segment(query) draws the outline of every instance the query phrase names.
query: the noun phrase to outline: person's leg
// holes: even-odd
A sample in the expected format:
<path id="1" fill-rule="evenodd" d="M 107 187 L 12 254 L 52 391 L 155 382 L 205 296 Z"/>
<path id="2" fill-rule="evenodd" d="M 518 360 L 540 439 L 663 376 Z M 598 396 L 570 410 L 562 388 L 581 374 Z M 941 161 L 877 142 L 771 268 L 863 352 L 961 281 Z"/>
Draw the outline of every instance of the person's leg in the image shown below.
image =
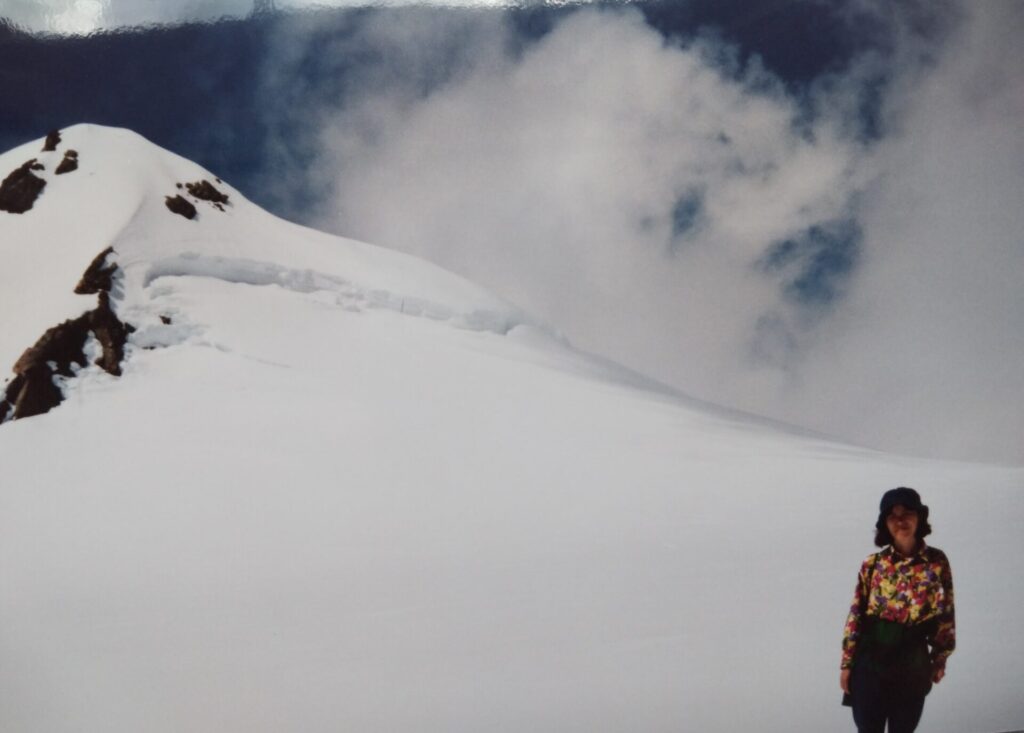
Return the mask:
<path id="1" fill-rule="evenodd" d="M 889 719 L 888 733 L 913 733 L 917 726 L 922 716 L 925 699 L 924 695 L 907 695 L 898 700 L 893 700 L 888 707 Z"/>
<path id="2" fill-rule="evenodd" d="M 867 665 L 857 665 L 851 675 L 851 692 L 853 717 L 859 733 L 884 733 L 886 717 L 885 701 L 883 697 L 883 690 L 877 675 L 870 670 Z"/>

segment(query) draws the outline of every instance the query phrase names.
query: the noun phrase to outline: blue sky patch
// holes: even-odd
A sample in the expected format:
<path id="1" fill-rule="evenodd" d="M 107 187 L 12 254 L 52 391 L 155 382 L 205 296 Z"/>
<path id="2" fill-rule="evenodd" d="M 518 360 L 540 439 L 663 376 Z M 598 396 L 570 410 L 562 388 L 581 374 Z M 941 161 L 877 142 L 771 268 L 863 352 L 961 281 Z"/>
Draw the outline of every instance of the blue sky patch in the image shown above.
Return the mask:
<path id="1" fill-rule="evenodd" d="M 827 305 L 841 295 L 842 288 L 858 262 L 863 238 L 862 230 L 856 219 L 848 218 L 812 226 L 796 237 L 774 243 L 759 264 L 765 272 L 783 274 L 784 292 L 788 297 L 803 305 Z"/>
<path id="2" fill-rule="evenodd" d="M 703 192 L 692 188 L 678 199 L 672 211 L 672 234 L 673 250 L 680 239 L 691 237 L 699 228 L 704 208 Z"/>

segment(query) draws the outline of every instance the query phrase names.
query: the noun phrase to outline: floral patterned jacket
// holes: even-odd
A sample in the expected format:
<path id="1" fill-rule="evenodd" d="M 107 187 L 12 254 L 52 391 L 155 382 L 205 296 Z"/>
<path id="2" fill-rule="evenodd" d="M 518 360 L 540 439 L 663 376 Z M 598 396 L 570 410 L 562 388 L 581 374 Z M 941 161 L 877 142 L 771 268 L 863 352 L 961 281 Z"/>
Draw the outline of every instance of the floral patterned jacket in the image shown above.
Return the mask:
<path id="1" fill-rule="evenodd" d="M 934 631 L 927 639 L 931 652 L 933 667 L 944 667 L 946 660 L 955 648 L 955 623 L 953 586 L 950 566 L 946 556 L 940 549 L 928 547 L 923 542 L 913 556 L 906 557 L 897 552 L 890 546 L 867 557 L 861 567 L 852 605 L 845 625 L 842 647 L 841 669 L 846 669 L 852 666 L 865 616 L 873 617 L 908 625 L 915 625 L 935 620 Z"/>

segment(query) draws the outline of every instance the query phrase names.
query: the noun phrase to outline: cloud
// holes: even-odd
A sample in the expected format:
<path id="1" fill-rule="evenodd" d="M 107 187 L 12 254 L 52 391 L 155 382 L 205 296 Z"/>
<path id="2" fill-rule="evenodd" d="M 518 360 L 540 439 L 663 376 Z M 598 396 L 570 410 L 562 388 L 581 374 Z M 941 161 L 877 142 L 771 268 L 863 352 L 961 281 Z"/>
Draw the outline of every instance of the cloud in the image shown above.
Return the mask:
<path id="1" fill-rule="evenodd" d="M 846 274 L 834 249 L 848 248 L 851 238 L 825 236 L 850 218 L 861 175 L 855 165 L 858 147 L 825 118 L 808 127 L 800 104 L 756 64 L 739 71 L 728 49 L 713 41 L 668 42 L 631 9 L 576 11 L 537 42 L 518 50 L 500 25 L 476 31 L 478 53 L 464 55 L 460 73 L 426 93 L 421 89 L 371 83 L 327 117 L 321 131 L 320 176 L 334 186 L 324 227 L 427 257 L 475 279 L 556 324 L 579 346 L 611 356 L 703 396 L 734 403 L 734 374 L 768 348 L 762 323 L 769 313 L 779 338 L 800 346 L 819 319 L 827 317 L 830 295 Z M 421 32 L 390 23 L 377 29 L 376 48 L 415 48 Z M 808 243 L 791 251 L 785 267 L 763 267 L 765 255 L 786 241 Z M 809 268 L 827 271 L 812 287 L 802 274 Z"/>
<path id="2" fill-rule="evenodd" d="M 325 228 L 421 255 L 478 281 L 558 325 L 576 345 L 617 359 L 696 395 L 823 430 L 863 444 L 932 455 L 1024 461 L 1019 435 L 1024 434 L 1024 361 L 1020 223 L 1020 65 L 1008 28 L 1020 27 L 1020 11 L 1011 4 L 943 5 L 928 16 L 915 9 L 894 18 L 890 7 L 864 2 L 854 4 L 858 21 L 882 14 L 897 24 L 891 55 L 872 52 L 797 97 L 754 61 L 743 68 L 727 45 L 711 39 L 667 40 L 630 8 L 580 10 L 557 22 L 551 32 L 524 45 L 505 23 L 470 24 L 459 32 L 390 17 L 355 34 L 387 60 L 371 72 L 354 74 L 343 102 L 328 103 L 317 115 L 320 150 L 310 176 L 330 189 L 320 222 Z M 415 70 L 439 68 L 439 58 L 454 59 L 440 76 L 426 81 Z"/>
<path id="3" fill-rule="evenodd" d="M 866 241 L 856 286 L 831 327 L 827 344 L 805 355 L 796 408 L 789 415 L 818 415 L 818 426 L 831 421 L 870 443 L 903 445 L 912 451 L 1024 462 L 1024 297 L 1024 209 L 1019 205 L 1024 173 L 1024 64 L 1015 39 L 1024 23 L 1024 8 L 1018 3 L 965 4 L 962 24 L 928 70 L 907 69 L 890 96 L 886 114 L 891 132 L 872 154 L 883 163 L 878 179 L 867 190 L 859 213 Z"/>
<path id="4" fill-rule="evenodd" d="M 242 18 L 254 12 L 273 10 L 286 11 L 329 8 L 385 7 L 418 6 L 497 7 L 512 4 L 503 0 L 371 0 L 238 0 L 112 0 L 5 0 L 0 16 L 29 31 L 60 34 L 85 34 L 128 27 L 189 22 L 211 22 L 226 18 Z"/>
<path id="5" fill-rule="evenodd" d="M 204 2 L 179 2 L 144 0 L 8 0 L 0 13 L 5 18 L 28 31 L 61 34 L 76 34 L 81 35 L 128 26 L 140 26 L 154 24 L 175 23 L 193 20 L 209 21 L 228 16 L 240 17 L 249 13 L 253 6 L 252 0 L 211 0 Z"/>
<path id="6" fill-rule="evenodd" d="M 1024 326 L 1021 207 L 1018 202 L 1024 168 L 1020 126 L 1024 72 L 1015 44 L 1024 11 L 1014 2 L 897 3 L 851 0 L 837 6 L 836 43 L 849 48 L 825 65 L 832 73 L 776 78 L 748 53 L 710 35 L 670 37 L 630 6 L 534 12 L 443 10 L 425 7 L 288 15 L 258 27 L 276 41 L 259 73 L 260 113 L 252 156 L 268 172 L 260 195 L 330 230 L 412 252 L 459 271 L 553 322 L 579 346 L 619 360 L 698 396 L 805 425 L 867 445 L 932 455 L 1024 461 Z M 247 14 L 254 4 L 237 0 L 198 4 L 115 0 L 103 3 L 101 24 Z M 53 0 L 46 5 L 10 0 L 3 9 L 41 23 L 93 24 L 97 1 Z"/>

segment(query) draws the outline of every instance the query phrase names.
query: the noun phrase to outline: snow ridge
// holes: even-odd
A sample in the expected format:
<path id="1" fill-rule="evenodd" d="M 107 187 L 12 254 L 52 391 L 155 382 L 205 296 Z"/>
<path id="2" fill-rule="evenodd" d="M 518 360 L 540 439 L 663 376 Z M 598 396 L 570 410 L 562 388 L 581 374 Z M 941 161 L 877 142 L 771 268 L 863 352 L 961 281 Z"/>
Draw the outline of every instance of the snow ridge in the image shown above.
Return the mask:
<path id="1" fill-rule="evenodd" d="M 361 288 L 345 278 L 305 268 L 290 268 L 276 263 L 235 257 L 211 256 L 187 250 L 178 255 L 153 262 L 143 277 L 142 286 L 147 288 L 158 279 L 170 277 L 204 277 L 218 279 L 230 283 L 263 286 L 274 285 L 299 294 L 326 293 L 333 295 L 335 303 L 350 310 L 362 310 L 366 308 L 383 308 L 404 314 L 448 322 L 460 328 L 491 331 L 503 335 L 518 325 L 524 325 L 524 319 L 510 316 L 507 312 L 491 309 L 476 309 L 466 313 L 459 313 L 449 306 L 426 299 L 401 295 L 386 290 Z"/>
<path id="2" fill-rule="evenodd" d="M 88 364 L 87 346 L 98 336 L 91 320 L 96 302 L 77 296 L 100 293 L 103 329 L 116 321 L 134 344 L 146 349 L 186 341 L 209 326 L 180 313 L 183 323 L 169 324 L 154 283 L 171 278 L 212 278 L 228 283 L 277 288 L 300 294 L 313 294 L 351 312 L 380 309 L 446 323 L 457 328 L 506 334 L 520 324 L 551 331 L 509 304 L 453 274 L 416 258 L 308 229 L 279 219 L 260 209 L 215 175 L 129 131 L 78 124 L 0 155 L 0 171 L 13 170 L 3 182 L 0 202 L 0 257 L 7 265 L 0 273 L 0 312 L 22 314 L 0 334 L 0 365 L 18 363 L 0 418 L 43 413 L 63 398 L 68 379 Z M 48 396 L 30 409 L 14 408 L 24 387 L 26 354 L 45 354 L 58 334 L 67 334 L 74 323 L 73 351 L 57 359 L 59 379 L 44 390 Z M 103 368 L 118 375 L 123 351 L 104 346 Z M 81 282 L 94 282 L 91 290 L 68 288 L 91 261 Z M 34 386 L 54 379 L 34 368 Z"/>

